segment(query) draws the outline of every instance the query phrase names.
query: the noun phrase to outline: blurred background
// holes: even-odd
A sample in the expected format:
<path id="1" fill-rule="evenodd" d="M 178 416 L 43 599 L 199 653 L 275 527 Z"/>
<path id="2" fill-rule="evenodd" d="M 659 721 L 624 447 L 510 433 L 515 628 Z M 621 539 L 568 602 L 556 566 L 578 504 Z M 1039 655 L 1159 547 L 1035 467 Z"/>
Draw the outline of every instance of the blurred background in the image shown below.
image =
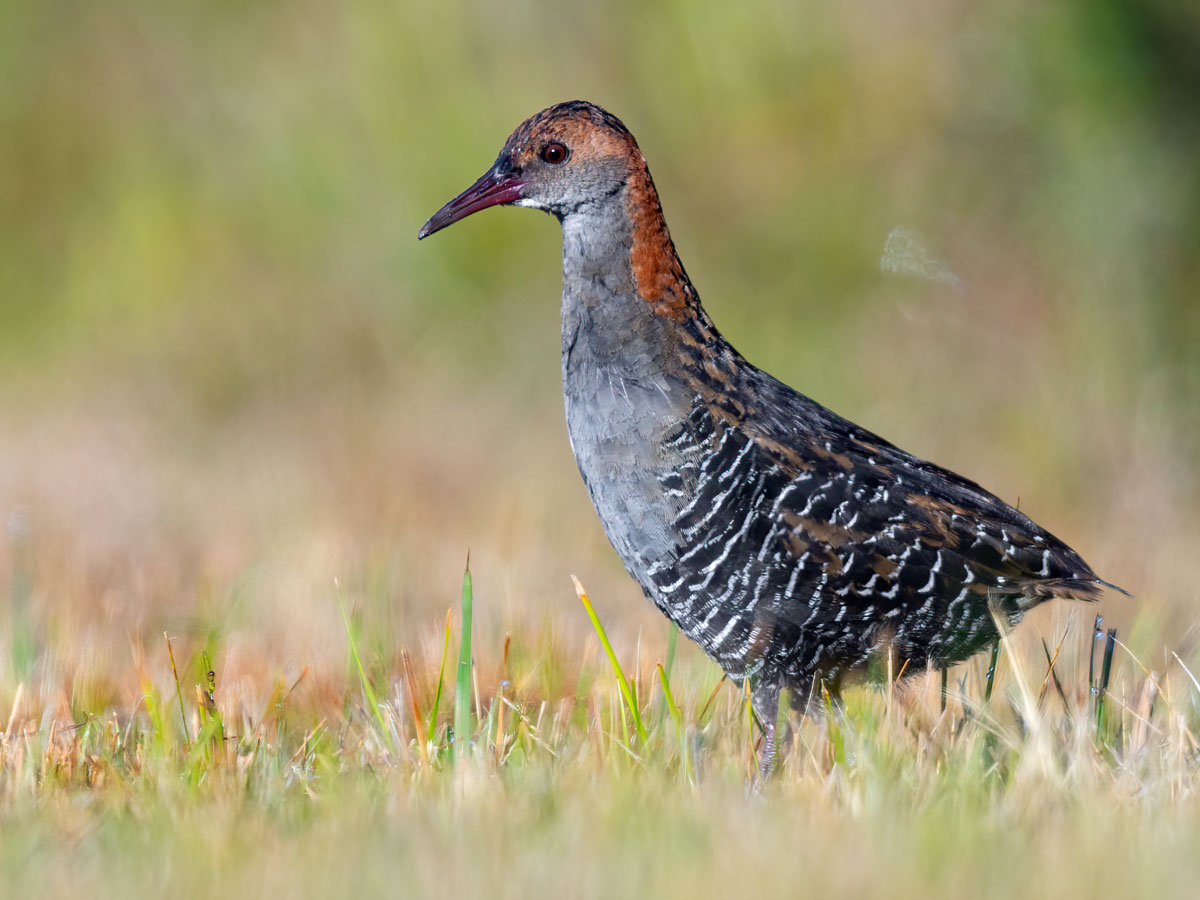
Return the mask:
<path id="1" fill-rule="evenodd" d="M 579 575 L 620 646 L 658 654 L 667 630 L 609 550 L 575 469 L 562 422 L 559 365 L 559 233 L 552 218 L 517 209 L 492 210 L 418 245 L 414 235 L 427 216 L 481 173 L 520 120 L 559 99 L 587 98 L 619 114 L 638 137 L 656 179 L 677 246 L 716 324 L 756 364 L 895 443 L 976 479 L 1078 548 L 1100 573 L 1137 595 L 1106 600 L 1104 616 L 1157 653 L 1191 645 L 1199 598 L 1190 572 L 1200 541 L 1200 6 L 1169 0 L 972 3 L 935 0 L 841 4 L 748 0 L 742 4 L 463 2 L 51 3 L 0 4 L 0 649 L 0 684 L 42 683 L 80 703 L 128 703 L 146 666 L 163 666 L 162 631 L 218 660 L 222 685 L 266 696 L 270 681 L 310 670 L 310 683 L 337 685 L 347 670 L 338 591 L 372 637 L 371 664 L 392 669 L 400 646 L 435 664 L 468 549 L 477 589 L 477 655 L 493 666 L 507 631 L 519 653 L 585 647 L 588 629 L 568 576 Z M 909 246 L 909 264 L 880 266 L 889 233 Z"/>

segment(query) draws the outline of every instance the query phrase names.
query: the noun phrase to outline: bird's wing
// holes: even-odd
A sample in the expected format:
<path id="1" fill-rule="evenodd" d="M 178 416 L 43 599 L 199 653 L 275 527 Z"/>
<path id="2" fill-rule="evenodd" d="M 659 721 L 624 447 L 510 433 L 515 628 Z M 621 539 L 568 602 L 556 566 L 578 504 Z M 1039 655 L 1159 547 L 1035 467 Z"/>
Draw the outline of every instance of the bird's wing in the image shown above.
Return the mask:
<path id="1" fill-rule="evenodd" d="M 971 585 L 985 585 L 1002 593 L 1029 594 L 1038 598 L 1063 594 L 1091 598 L 1102 583 L 1082 558 L 1070 547 L 975 482 L 905 452 L 765 375 L 773 383 L 772 402 L 762 404 L 772 412 L 746 417 L 742 428 L 761 453 L 791 478 L 779 513 L 800 533 L 808 534 L 841 559 L 844 580 L 863 587 L 878 570 L 892 570 L 879 577 L 912 601 L 931 593 L 952 598 Z M 845 561 L 851 551 L 862 559 Z M 878 579 L 870 591 L 877 596 Z"/>
<path id="2" fill-rule="evenodd" d="M 1081 558 L 1063 542 L 974 482 L 913 456 L 756 370 L 760 382 L 739 396 L 756 398 L 754 404 L 733 410 L 710 401 L 698 409 L 690 429 L 704 433 L 710 450 L 694 481 L 693 500 L 675 522 L 687 550 L 662 574 L 664 586 L 689 595 L 687 615 L 699 622 L 697 638 L 733 655 L 753 655 L 753 645 L 770 637 L 830 664 L 853 657 L 886 632 L 910 656 L 927 656 L 944 663 L 963 658 L 995 638 L 994 614 L 1016 620 L 1026 609 L 1053 595 L 1094 600 L 1103 584 Z"/>
<path id="3" fill-rule="evenodd" d="M 837 416 L 814 402 L 771 379 L 769 415 L 748 416 L 744 424 L 749 439 L 790 478 L 778 516 L 826 558 L 830 583 L 855 607 L 889 600 L 904 610 L 945 604 L 946 612 L 998 601 L 1020 611 L 1054 595 L 1094 600 L 1104 584 L 1074 550 L 975 482 L 907 453 L 883 439 Z"/>

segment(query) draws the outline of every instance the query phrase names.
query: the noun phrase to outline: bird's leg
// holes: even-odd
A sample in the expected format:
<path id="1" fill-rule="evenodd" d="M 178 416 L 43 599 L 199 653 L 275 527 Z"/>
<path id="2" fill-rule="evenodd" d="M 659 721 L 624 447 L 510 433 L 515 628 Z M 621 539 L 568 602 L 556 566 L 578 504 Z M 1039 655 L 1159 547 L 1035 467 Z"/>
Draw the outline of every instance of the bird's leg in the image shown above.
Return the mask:
<path id="1" fill-rule="evenodd" d="M 778 752 L 782 747 L 786 747 L 789 730 L 787 722 L 786 711 L 781 717 L 780 708 L 781 689 L 779 685 L 764 681 L 753 691 L 752 704 L 755 712 L 763 728 L 763 736 L 758 753 L 760 778 L 765 779 L 775 771 L 778 761 Z"/>
<path id="2" fill-rule="evenodd" d="M 775 723 L 768 721 L 763 722 L 764 732 L 758 753 L 759 776 L 763 781 L 770 776 L 774 768 L 776 744 L 775 738 L 776 728 Z"/>

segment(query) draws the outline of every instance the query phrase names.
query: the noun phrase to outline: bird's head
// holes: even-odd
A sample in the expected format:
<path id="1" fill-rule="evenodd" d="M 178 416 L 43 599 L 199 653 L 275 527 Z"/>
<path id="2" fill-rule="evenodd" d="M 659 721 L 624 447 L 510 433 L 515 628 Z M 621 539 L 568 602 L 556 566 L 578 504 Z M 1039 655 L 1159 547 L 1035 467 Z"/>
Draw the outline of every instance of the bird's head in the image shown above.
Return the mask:
<path id="1" fill-rule="evenodd" d="M 497 205 L 516 205 L 545 210 L 560 219 L 620 195 L 634 172 L 646 169 L 634 138 L 620 120 L 599 107 L 580 100 L 554 105 L 525 120 L 509 137 L 494 163 L 477 181 L 435 213 L 420 230 L 418 237 L 423 238 L 480 210 Z"/>

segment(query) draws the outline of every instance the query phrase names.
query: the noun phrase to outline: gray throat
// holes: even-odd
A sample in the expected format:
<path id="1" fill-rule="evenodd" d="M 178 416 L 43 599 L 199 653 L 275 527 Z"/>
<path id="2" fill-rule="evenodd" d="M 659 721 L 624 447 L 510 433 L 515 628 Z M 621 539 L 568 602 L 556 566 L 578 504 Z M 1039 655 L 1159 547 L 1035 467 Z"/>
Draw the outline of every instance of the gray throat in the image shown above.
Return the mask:
<path id="1" fill-rule="evenodd" d="M 577 352 L 586 352 L 592 365 L 623 354 L 626 339 L 630 332 L 637 336 L 653 323 L 644 320 L 655 318 L 637 294 L 630 263 L 632 231 L 621 196 L 617 195 L 606 203 L 589 206 L 564 218 L 562 223 L 563 245 L 563 303 L 562 308 L 564 376 L 571 367 L 571 355 Z M 643 352 L 653 347 L 639 347 Z"/>

